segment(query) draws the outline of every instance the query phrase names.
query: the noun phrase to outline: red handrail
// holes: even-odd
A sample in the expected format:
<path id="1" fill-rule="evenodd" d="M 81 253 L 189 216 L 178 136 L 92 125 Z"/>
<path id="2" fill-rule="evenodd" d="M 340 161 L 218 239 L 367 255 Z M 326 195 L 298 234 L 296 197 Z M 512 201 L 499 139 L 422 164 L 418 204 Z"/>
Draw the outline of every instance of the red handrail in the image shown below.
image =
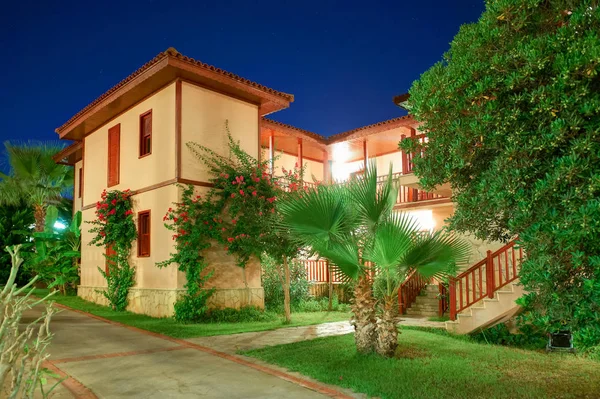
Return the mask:
<path id="1" fill-rule="evenodd" d="M 449 289 L 450 293 L 450 319 L 455 320 L 458 313 L 487 297 L 492 299 L 496 291 L 518 278 L 518 273 L 523 257 L 523 253 L 522 248 L 515 249 L 516 240 L 510 242 L 493 253 L 488 250 L 486 258 L 478 262 L 467 270 L 450 279 Z"/>
<path id="2" fill-rule="evenodd" d="M 408 307 L 413 303 L 414 303 L 417 297 L 423 289 L 429 283 L 431 279 L 424 278 L 421 274 L 417 273 L 416 270 L 412 270 L 408 275 L 404 282 L 402 283 L 398 292 L 398 310 L 400 314 L 405 314 Z"/>

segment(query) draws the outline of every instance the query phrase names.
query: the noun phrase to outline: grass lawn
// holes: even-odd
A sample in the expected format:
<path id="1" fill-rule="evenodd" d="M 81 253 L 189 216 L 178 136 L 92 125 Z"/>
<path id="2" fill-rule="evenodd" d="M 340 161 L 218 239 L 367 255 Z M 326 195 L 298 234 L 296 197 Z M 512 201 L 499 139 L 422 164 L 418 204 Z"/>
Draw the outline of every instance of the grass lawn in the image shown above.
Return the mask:
<path id="1" fill-rule="evenodd" d="M 325 383 L 337 385 L 380 398 L 449 398 L 453 399 L 474 398 L 600 398 L 600 363 L 567 354 L 548 354 L 472 342 L 465 338 L 415 329 L 403 329 L 398 341 L 400 345 L 395 359 L 387 359 L 371 355 L 360 355 L 356 353 L 352 335 L 330 337 L 248 351 L 243 354 L 296 371 Z"/>
<path id="2" fill-rule="evenodd" d="M 247 332 L 271 330 L 279 328 L 318 324 L 328 322 L 350 320 L 350 313 L 342 312 L 306 312 L 292 313 L 292 324 L 283 324 L 283 316 L 278 316 L 272 321 L 264 321 L 229 323 L 206 323 L 188 324 L 180 323 L 171 318 L 158 318 L 126 312 L 116 312 L 105 306 L 98 305 L 82 299 L 76 296 L 63 296 L 55 294 L 52 298 L 55 302 L 111 320 L 131 326 L 177 338 L 187 338 L 218 335 L 223 335 Z M 37 289 L 34 293 L 40 297 L 47 295 L 48 290 Z"/>

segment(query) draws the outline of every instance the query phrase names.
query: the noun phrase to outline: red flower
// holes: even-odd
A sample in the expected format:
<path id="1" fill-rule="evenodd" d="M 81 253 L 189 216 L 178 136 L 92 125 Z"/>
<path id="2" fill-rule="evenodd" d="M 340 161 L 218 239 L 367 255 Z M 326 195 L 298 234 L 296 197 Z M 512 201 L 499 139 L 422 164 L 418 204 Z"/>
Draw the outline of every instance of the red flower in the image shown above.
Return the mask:
<path id="1" fill-rule="evenodd" d="M 226 228 L 222 228 L 221 231 L 225 232 L 226 230 Z"/>
<path id="2" fill-rule="evenodd" d="M 227 240 L 229 242 L 233 242 L 234 240 L 234 238 L 230 237 L 228 237 Z"/>
<path id="3" fill-rule="evenodd" d="M 237 181 L 233 180 L 235 181 L 232 181 L 232 184 L 235 185 L 237 184 Z"/>
<path id="4" fill-rule="evenodd" d="M 224 175 L 225 179 L 228 179 L 230 177 L 228 176 L 230 175 L 226 174 Z"/>
<path id="5" fill-rule="evenodd" d="M 252 194 L 253 196 L 257 196 L 257 192 L 255 191 L 253 191 Z"/>
<path id="6" fill-rule="evenodd" d="M 128 210 L 125 212 L 125 216 L 128 216 L 134 213 L 132 210 Z"/>
<path id="7" fill-rule="evenodd" d="M 270 197 L 272 198 L 267 198 L 267 200 L 269 203 L 273 203 L 275 201 L 276 197 Z"/>
<path id="8" fill-rule="evenodd" d="M 172 219 L 174 220 L 173 221 L 176 223 L 177 223 L 179 219 L 176 217 Z"/>
<path id="9" fill-rule="evenodd" d="M 231 196 L 231 198 L 235 198 L 235 193 L 232 193 Z"/>
<path id="10" fill-rule="evenodd" d="M 243 190 L 239 190 L 240 195 L 243 196 L 244 196 L 244 191 Z"/>
<path id="11" fill-rule="evenodd" d="M 253 178 L 254 182 L 260 182 L 260 178 Z"/>
<path id="12" fill-rule="evenodd" d="M 100 209 L 101 205 L 102 204 L 98 201 L 96 205 L 96 208 L 99 209 Z"/>
<path id="13" fill-rule="evenodd" d="M 208 221 L 204 221 L 204 224 L 207 225 L 208 225 Z"/>
<path id="14" fill-rule="evenodd" d="M 113 215 L 117 212 L 115 211 L 117 210 L 114 209 L 110 210 L 108 214 L 111 215 Z"/>
<path id="15" fill-rule="evenodd" d="M 106 236 L 106 233 L 103 231 L 101 231 L 100 234 L 103 238 L 104 237 Z"/>
<path id="16" fill-rule="evenodd" d="M 263 214 L 263 213 L 261 210 L 259 213 L 259 216 L 262 216 Z"/>
<path id="17" fill-rule="evenodd" d="M 275 211 L 275 209 L 273 208 L 269 211 L 272 213 L 276 212 Z"/>
<path id="18" fill-rule="evenodd" d="M 232 222 L 232 224 L 236 225 L 237 224 L 237 220 L 235 219 L 233 219 Z"/>
<path id="19" fill-rule="evenodd" d="M 113 199 L 111 202 L 114 207 L 117 203 L 116 199 Z"/>
<path id="20" fill-rule="evenodd" d="M 169 218 L 166 216 L 165 216 L 163 217 L 163 221 L 165 221 Z"/>

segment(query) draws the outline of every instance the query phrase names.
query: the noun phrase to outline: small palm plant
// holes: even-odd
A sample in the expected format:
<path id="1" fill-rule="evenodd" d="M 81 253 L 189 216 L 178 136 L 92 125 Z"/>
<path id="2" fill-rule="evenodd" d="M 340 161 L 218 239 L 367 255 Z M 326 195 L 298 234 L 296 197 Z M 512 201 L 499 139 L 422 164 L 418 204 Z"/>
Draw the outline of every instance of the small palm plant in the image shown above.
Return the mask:
<path id="1" fill-rule="evenodd" d="M 431 234 L 419 234 L 417 223 L 405 214 L 398 213 L 393 210 L 398 192 L 390 171 L 386 181 L 378 182 L 375 164 L 366 170 L 363 179 L 344 185 L 325 186 L 299 194 L 279 204 L 282 220 L 281 228 L 289 230 L 290 234 L 302 245 L 310 248 L 318 255 L 331 261 L 347 279 L 355 280 L 353 309 L 355 330 L 355 341 L 358 353 L 376 352 L 385 356 L 393 356 L 397 345 L 396 311 L 395 302 L 399 288 L 409 272 L 414 270 L 428 278 L 451 272 L 457 263 L 466 260 L 467 246 L 452 235 L 442 232 Z M 379 295 L 377 300 L 373 294 L 373 279 Z"/>
<path id="2" fill-rule="evenodd" d="M 17 205 L 23 202 L 33 209 L 35 218 L 35 232 L 44 232 L 46 211 L 49 205 L 58 205 L 73 185 L 73 171 L 71 167 L 56 163 L 53 158 L 63 147 L 52 142 L 34 142 L 19 144 L 4 142 L 10 168 L 9 176 L 0 172 L 0 205 Z"/>

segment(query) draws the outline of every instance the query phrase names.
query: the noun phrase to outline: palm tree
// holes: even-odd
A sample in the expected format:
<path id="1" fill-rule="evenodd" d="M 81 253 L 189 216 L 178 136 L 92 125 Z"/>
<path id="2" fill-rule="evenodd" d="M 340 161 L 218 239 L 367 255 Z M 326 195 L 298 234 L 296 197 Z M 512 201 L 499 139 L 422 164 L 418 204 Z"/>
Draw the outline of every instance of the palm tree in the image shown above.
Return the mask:
<path id="1" fill-rule="evenodd" d="M 317 254 L 335 264 L 342 274 L 355 282 L 353 308 L 356 346 L 359 353 L 376 352 L 385 356 L 393 356 L 397 345 L 396 311 L 395 306 L 399 288 L 409 272 L 415 270 L 427 278 L 450 272 L 457 262 L 466 261 L 467 246 L 452 235 L 442 232 L 431 234 L 419 234 L 417 223 L 405 214 L 393 212 L 398 189 L 392 178 L 391 168 L 387 179 L 383 182 L 378 182 L 375 165 L 371 165 L 366 171 L 363 179 L 344 185 L 323 186 L 283 201 L 279 205 L 283 220 L 281 228 L 287 229 L 300 244 L 309 247 Z M 377 300 L 373 293 L 373 275 L 378 295 Z"/>
<path id="2" fill-rule="evenodd" d="M 52 157 L 62 149 L 60 145 L 50 142 L 33 142 L 21 144 L 13 144 L 9 142 L 4 142 L 10 168 L 9 174 L 0 173 L 0 204 L 15 205 L 23 202 L 33 209 L 35 218 L 35 230 L 41 233 L 44 229 L 46 211 L 47 207 L 52 204 L 58 205 L 73 184 L 73 171 L 71 167 L 55 163 Z"/>

